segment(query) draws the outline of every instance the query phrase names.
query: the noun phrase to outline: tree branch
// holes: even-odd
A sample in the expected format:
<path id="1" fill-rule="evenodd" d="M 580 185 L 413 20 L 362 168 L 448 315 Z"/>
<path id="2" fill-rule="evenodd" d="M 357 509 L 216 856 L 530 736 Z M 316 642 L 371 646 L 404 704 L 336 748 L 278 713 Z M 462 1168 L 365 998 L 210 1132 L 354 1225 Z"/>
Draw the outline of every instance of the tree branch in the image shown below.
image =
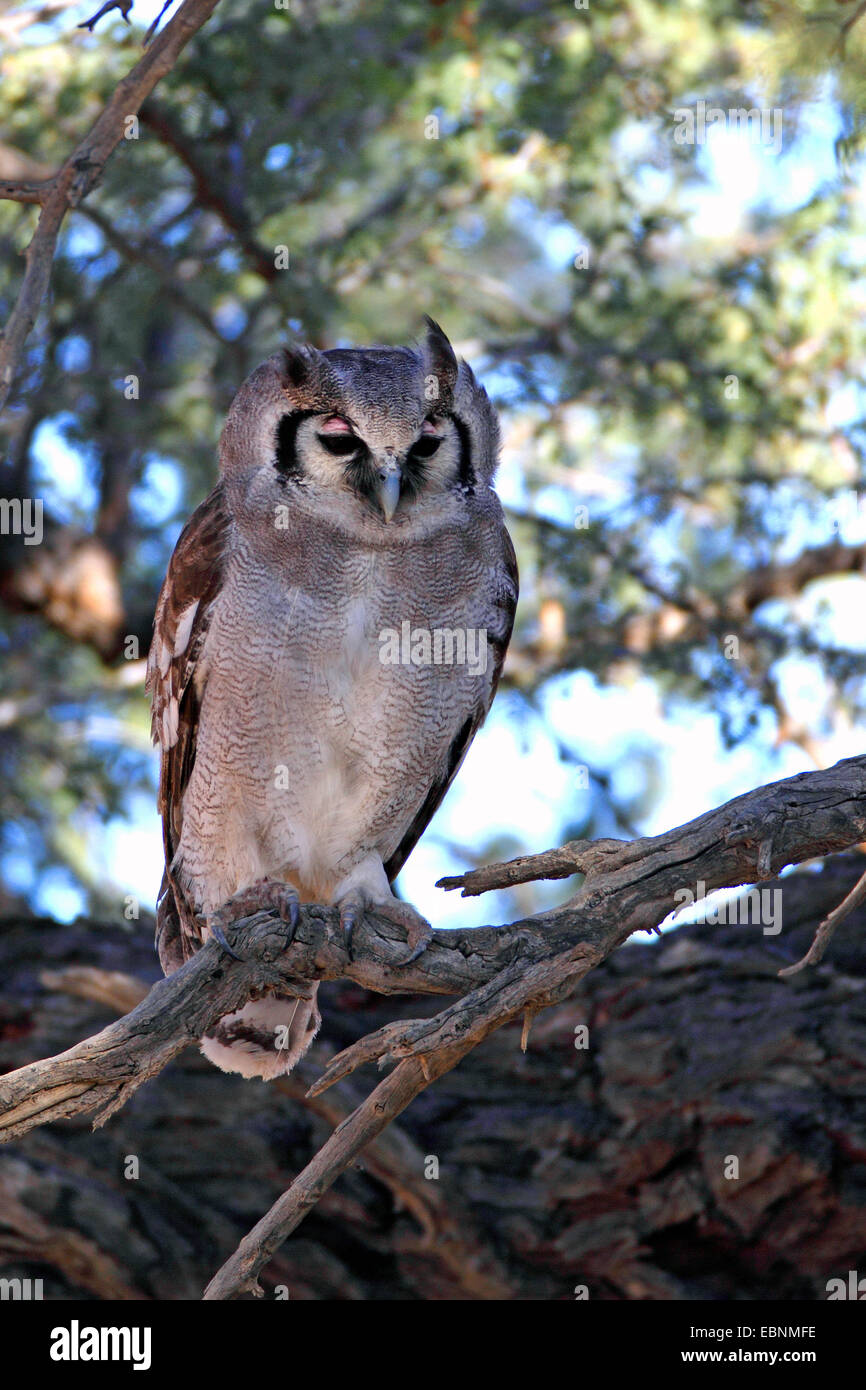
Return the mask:
<path id="1" fill-rule="evenodd" d="M 256 240 L 252 223 L 236 187 L 220 178 L 214 167 L 208 167 L 195 143 L 183 133 L 170 111 L 158 102 L 150 101 L 141 110 L 141 119 L 178 158 L 193 178 L 198 204 L 214 212 L 231 233 L 253 269 L 269 284 L 275 281 L 280 273 L 276 267 L 273 251 L 262 245 Z"/>
<path id="2" fill-rule="evenodd" d="M 23 204 L 44 205 L 54 185 L 54 179 L 35 181 L 22 181 L 3 179 L 0 183 L 0 199 L 19 202 Z"/>
<path id="3" fill-rule="evenodd" d="M 257 1281 L 257 1275 L 283 1242 L 365 1146 L 386 1128 L 428 1084 L 455 1064 L 475 1043 L 469 1042 L 459 1050 L 438 1053 L 432 1068 L 426 1071 L 422 1062 L 414 1058 L 401 1063 L 333 1133 L 313 1159 L 266 1214 L 249 1233 L 208 1285 L 203 1296 L 205 1300 L 226 1300 L 246 1291 L 261 1295 L 263 1291 Z"/>
<path id="4" fill-rule="evenodd" d="M 185 1046 L 203 1036 L 218 1018 L 271 989 L 289 990 L 297 980 L 350 978 L 375 992 L 471 995 L 490 986 L 509 1017 L 549 995 L 556 980 L 571 988 L 577 961 L 583 974 L 586 957 L 573 952 L 591 947 L 595 965 L 637 930 L 651 930 L 679 904 L 678 891 L 702 881 L 706 892 L 767 878 L 785 866 L 844 849 L 866 840 L 866 756 L 843 761 L 827 771 L 806 773 L 758 788 L 666 834 L 630 841 L 571 842 L 560 849 L 471 872 L 442 882 L 472 894 L 533 879 L 585 872 L 584 887 L 562 907 L 505 927 L 439 931 L 425 954 L 408 968 L 399 964 L 406 947 L 396 926 L 371 914 L 356 929 L 354 959 L 349 959 L 335 909 L 305 906 L 293 944 L 286 950 L 283 925 L 272 912 L 260 912 L 234 925 L 230 941 L 244 960 L 229 960 L 212 941 L 179 971 L 156 985 L 138 1008 L 94 1037 L 56 1058 L 36 1062 L 0 1079 L 0 1138 L 10 1138 L 51 1119 L 95 1109 L 100 1124 L 145 1080 L 156 1073 Z M 384 1052 L 397 1056 L 416 1051 L 414 1034 L 365 1041 L 369 1055 L 355 1053 L 339 1075 Z M 437 1021 L 439 1044 L 473 1005 L 485 1003 L 486 994 L 451 1006 Z M 512 976 L 521 987 L 512 999 Z"/>
<path id="5" fill-rule="evenodd" d="M 51 1120 L 93 1110 L 100 1126 L 142 1084 L 188 1044 L 197 1041 L 219 1017 L 274 989 L 290 992 L 299 980 L 349 978 L 377 992 L 452 994 L 460 997 L 434 1018 L 390 1024 L 337 1055 L 308 1093 L 314 1097 L 367 1061 L 397 1062 L 396 1068 L 345 1121 L 212 1281 L 206 1296 L 215 1300 L 257 1287 L 256 1275 L 273 1252 L 365 1145 L 424 1089 L 493 1031 L 523 1014 L 525 1038 L 531 1016 L 568 996 L 580 980 L 637 930 L 654 928 L 680 902 L 679 891 L 703 883 L 703 892 L 768 878 L 786 865 L 847 848 L 866 839 L 866 760 L 865 756 L 763 786 L 665 834 L 629 841 L 574 842 L 557 849 L 442 881 L 469 894 L 544 877 L 586 873 L 584 886 L 562 907 L 505 927 L 437 932 L 427 952 L 408 968 L 398 964 L 406 948 L 395 926 L 370 914 L 355 934 L 355 959 L 349 959 L 336 910 L 313 905 L 303 908 L 294 941 L 286 948 L 283 925 L 272 912 L 260 912 L 233 925 L 230 943 L 243 959 L 228 959 L 211 940 L 177 973 L 157 983 L 140 1005 L 100 1033 L 57 1057 L 30 1064 L 0 1079 L 0 1138 L 9 1139 Z"/>
<path id="6" fill-rule="evenodd" d="M 490 1034 L 522 1012 L 531 998 L 534 1012 L 562 1000 L 603 957 L 602 951 L 580 944 L 527 970 L 519 960 L 492 980 L 433 1019 L 387 1026 L 335 1057 L 322 1077 L 307 1094 L 314 1097 L 361 1063 L 379 1057 L 382 1064 L 402 1058 L 396 1068 L 336 1130 L 307 1167 L 243 1241 L 207 1287 L 205 1300 L 228 1299 L 247 1291 L 261 1295 L 256 1276 L 273 1254 L 366 1144 L 404 1110 L 415 1096 L 455 1065 Z"/>
<path id="7" fill-rule="evenodd" d="M 120 10 L 122 18 L 127 24 L 131 24 L 128 15 L 133 6 L 134 0 L 107 0 L 97 12 L 84 22 L 78 25 L 78 28 L 86 29 L 92 33 L 97 22 L 107 14 L 115 10 Z"/>
<path id="8" fill-rule="evenodd" d="M 107 161 L 123 136 L 125 119 L 137 112 L 148 95 L 173 66 L 184 47 L 212 14 L 220 0 L 187 0 L 138 63 L 117 86 L 113 96 L 86 137 L 71 154 L 37 200 L 42 208 L 36 230 L 26 252 L 26 269 L 18 298 L 0 341 L 0 409 L 4 407 L 23 348 L 48 288 L 58 236 L 67 211 L 82 201 L 98 183 Z M 34 201 L 21 196 L 26 185 L 12 185 L 13 194 L 19 200 Z"/>
<path id="9" fill-rule="evenodd" d="M 98 227 L 106 242 L 117 250 L 130 265 L 137 263 L 144 265 L 160 282 L 171 295 L 174 302 L 224 348 L 233 350 L 235 346 L 221 333 L 217 325 L 207 312 L 191 296 L 173 273 L 164 248 L 158 249 L 143 243 L 135 244 L 114 227 L 109 219 L 96 208 L 89 207 L 80 209 L 80 213 Z"/>

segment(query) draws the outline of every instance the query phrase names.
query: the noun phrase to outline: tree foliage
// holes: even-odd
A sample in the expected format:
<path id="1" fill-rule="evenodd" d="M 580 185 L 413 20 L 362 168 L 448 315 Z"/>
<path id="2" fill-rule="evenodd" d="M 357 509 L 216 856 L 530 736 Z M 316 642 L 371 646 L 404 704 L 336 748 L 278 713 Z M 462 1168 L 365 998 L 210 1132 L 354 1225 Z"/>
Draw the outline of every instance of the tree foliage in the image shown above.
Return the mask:
<path id="1" fill-rule="evenodd" d="M 66 218 L 45 310 L 29 340 L 3 427 L 4 495 L 45 499 L 44 546 L 6 545 L 0 698 L 0 771 L 6 787 L 0 866 L 25 853 L 37 873 L 61 863 L 92 893 L 91 836 L 151 775 L 143 694 L 126 658 L 144 655 L 155 594 L 181 523 L 213 482 L 219 425 L 240 378 L 280 342 L 301 338 L 321 345 L 407 341 L 432 312 L 485 379 L 506 423 L 505 484 L 524 578 L 519 623 L 507 674 L 513 710 L 543 709 L 547 692 L 580 671 L 607 689 L 648 675 L 668 708 L 715 711 L 729 742 L 790 742 L 814 762 L 841 722 L 863 714 L 862 643 L 806 598 L 831 575 L 862 574 L 863 407 L 858 387 L 866 358 L 860 266 L 866 221 L 858 168 L 863 38 L 851 5 L 745 6 L 735 0 L 570 4 L 533 0 L 291 4 L 283 9 L 240 0 L 219 9 L 142 110 L 93 193 Z M 0 59 L 5 160 L 15 156 L 42 178 L 64 160 L 139 54 L 143 28 L 110 14 L 89 34 L 62 12 L 52 23 L 20 31 Z M 706 108 L 779 111 L 781 151 L 760 147 L 770 187 L 718 234 L 695 214 L 713 188 L 713 143 L 680 143 L 681 113 Z M 0 202 L 0 317 L 11 311 L 37 209 Z M 651 773 L 635 808 L 603 785 L 589 812 L 563 805 L 563 823 L 589 833 L 652 805 Z M 804 716 L 789 704 L 791 671 L 805 671 L 820 696 Z M 817 167 L 811 120 L 818 111 L 828 131 Z"/>

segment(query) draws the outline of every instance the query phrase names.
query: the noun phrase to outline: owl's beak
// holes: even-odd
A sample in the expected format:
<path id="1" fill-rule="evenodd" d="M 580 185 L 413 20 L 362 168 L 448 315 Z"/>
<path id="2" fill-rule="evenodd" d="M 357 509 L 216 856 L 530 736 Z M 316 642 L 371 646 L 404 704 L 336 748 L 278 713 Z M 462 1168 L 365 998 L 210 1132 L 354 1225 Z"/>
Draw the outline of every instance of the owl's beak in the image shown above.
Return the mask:
<path id="1" fill-rule="evenodd" d="M 401 469 L 396 459 L 389 459 L 378 469 L 378 501 L 385 518 L 386 522 L 390 522 L 400 499 L 401 483 Z"/>

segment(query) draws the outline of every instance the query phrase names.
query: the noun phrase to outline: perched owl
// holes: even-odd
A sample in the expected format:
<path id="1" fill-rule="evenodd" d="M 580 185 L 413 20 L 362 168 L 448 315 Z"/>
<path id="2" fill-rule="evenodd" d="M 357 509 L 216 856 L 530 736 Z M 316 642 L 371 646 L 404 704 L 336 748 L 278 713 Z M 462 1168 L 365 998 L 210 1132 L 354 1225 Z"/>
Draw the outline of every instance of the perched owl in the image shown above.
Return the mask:
<path id="1" fill-rule="evenodd" d="M 157 908 L 157 947 L 166 975 L 180 966 L 230 915 L 262 894 L 281 907 L 291 936 L 299 903 L 337 904 L 347 935 L 367 907 L 405 927 L 413 959 L 429 941 L 430 925 L 390 887 L 441 802 L 491 704 L 512 630 L 518 583 L 514 552 L 492 484 L 499 442 L 496 413 L 465 362 L 458 363 L 444 332 L 430 320 L 422 347 L 319 351 L 307 346 L 277 352 L 248 377 L 232 403 L 220 441 L 221 480 L 180 534 L 158 602 L 148 672 L 154 739 L 161 747 L 160 792 L 166 867 Z M 320 1025 L 315 985 L 299 983 L 299 996 L 271 996 L 222 1018 L 201 1044 L 205 1055 L 225 1070 L 269 1079 L 288 1072 L 306 1050 Z"/>

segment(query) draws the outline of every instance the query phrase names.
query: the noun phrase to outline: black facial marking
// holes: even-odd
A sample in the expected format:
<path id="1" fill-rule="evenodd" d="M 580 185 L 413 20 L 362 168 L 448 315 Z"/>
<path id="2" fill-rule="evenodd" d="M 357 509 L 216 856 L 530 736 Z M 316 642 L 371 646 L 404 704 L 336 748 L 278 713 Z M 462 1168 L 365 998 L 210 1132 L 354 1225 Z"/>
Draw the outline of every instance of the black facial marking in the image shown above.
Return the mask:
<path id="1" fill-rule="evenodd" d="M 421 493 L 427 478 L 427 460 L 434 455 L 442 440 L 432 436 L 421 436 L 407 451 L 402 468 L 401 497 L 413 500 Z M 433 447 L 427 448 L 428 441 Z"/>
<path id="2" fill-rule="evenodd" d="M 361 451 L 345 466 L 344 474 L 347 484 L 359 497 L 378 509 L 378 472 L 367 448 L 357 441 Z"/>
<path id="3" fill-rule="evenodd" d="M 282 415 L 277 427 L 276 440 L 275 468 L 283 479 L 298 479 L 303 477 L 303 467 L 297 456 L 296 445 L 297 432 L 301 423 L 316 412 L 299 410 Z"/>
<path id="4" fill-rule="evenodd" d="M 451 413 L 450 417 L 454 424 L 458 434 L 460 449 L 458 476 L 459 485 L 472 494 L 476 483 L 476 478 L 472 458 L 472 447 L 469 429 L 465 421 L 455 413 Z"/>
<path id="5" fill-rule="evenodd" d="M 400 496 L 412 501 L 419 495 L 423 488 L 427 475 L 426 464 L 421 460 L 414 460 L 408 453 L 402 469 Z"/>

